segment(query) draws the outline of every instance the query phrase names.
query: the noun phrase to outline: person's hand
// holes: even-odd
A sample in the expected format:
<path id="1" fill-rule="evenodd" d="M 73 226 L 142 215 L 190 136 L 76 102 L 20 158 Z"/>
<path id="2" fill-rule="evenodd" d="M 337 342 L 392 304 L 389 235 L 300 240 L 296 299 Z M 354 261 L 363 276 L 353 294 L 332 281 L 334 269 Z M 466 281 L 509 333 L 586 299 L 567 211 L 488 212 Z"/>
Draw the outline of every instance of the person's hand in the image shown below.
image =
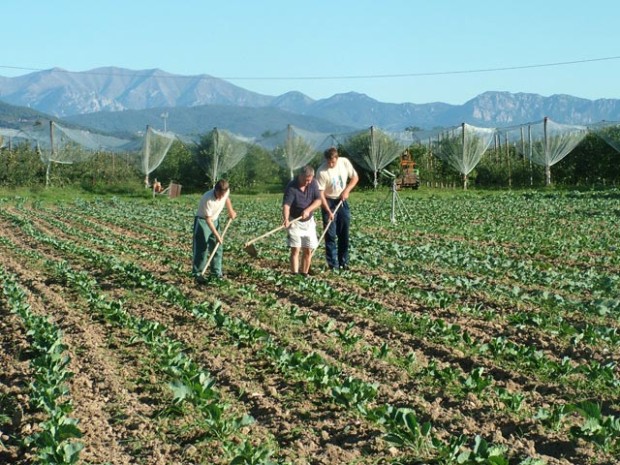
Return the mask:
<path id="1" fill-rule="evenodd" d="M 349 192 L 345 189 L 341 194 L 340 196 L 340 200 L 344 202 L 345 201 L 347 200 L 349 196 Z"/>
<path id="2" fill-rule="evenodd" d="M 223 243 L 223 239 L 222 236 L 218 234 L 217 236 L 217 240 L 220 245 L 224 244 Z"/>
<path id="3" fill-rule="evenodd" d="M 310 213 L 311 213 L 308 209 L 304 209 L 301 216 L 304 220 L 310 217 Z"/>
<path id="4" fill-rule="evenodd" d="M 330 210 L 328 214 L 328 217 L 329 221 L 333 221 L 334 217 L 335 217 L 334 212 Z"/>
<path id="5" fill-rule="evenodd" d="M 288 218 L 284 218 L 283 223 L 284 228 L 288 228 L 290 225 L 289 219 Z"/>
<path id="6" fill-rule="evenodd" d="M 229 218 L 232 220 L 234 220 L 237 216 L 237 215 L 236 211 L 232 210 L 229 214 Z"/>

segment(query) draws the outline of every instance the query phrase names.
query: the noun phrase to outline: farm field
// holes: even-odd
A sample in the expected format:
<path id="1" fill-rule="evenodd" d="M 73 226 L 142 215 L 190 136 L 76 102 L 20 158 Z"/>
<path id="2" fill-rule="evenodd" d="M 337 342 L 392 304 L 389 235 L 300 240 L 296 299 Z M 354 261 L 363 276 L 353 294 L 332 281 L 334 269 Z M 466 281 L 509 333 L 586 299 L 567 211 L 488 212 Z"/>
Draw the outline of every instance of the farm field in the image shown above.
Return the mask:
<path id="1" fill-rule="evenodd" d="M 289 274 L 284 232 L 257 243 L 258 259 L 243 252 L 244 242 L 279 225 L 281 196 L 231 196 L 238 216 L 227 233 L 224 256 L 226 279 L 199 286 L 191 279 L 191 227 L 199 196 L 140 200 L 117 197 L 42 203 L 21 197 L 0 198 L 0 463 L 165 464 L 407 464 L 614 465 L 620 458 L 620 190 L 582 192 L 536 191 L 512 192 L 402 192 L 403 211 L 392 224 L 384 193 L 353 192 L 350 270 L 332 274 L 325 266 L 320 248 L 308 278 Z"/>

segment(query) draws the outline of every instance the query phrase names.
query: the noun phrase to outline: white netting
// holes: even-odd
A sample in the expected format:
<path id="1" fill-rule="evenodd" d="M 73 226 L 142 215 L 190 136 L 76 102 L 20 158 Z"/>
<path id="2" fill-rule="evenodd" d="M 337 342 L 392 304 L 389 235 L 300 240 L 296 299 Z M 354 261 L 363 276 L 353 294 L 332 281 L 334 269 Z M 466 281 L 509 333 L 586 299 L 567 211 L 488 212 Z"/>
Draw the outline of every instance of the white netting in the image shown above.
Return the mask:
<path id="1" fill-rule="evenodd" d="M 71 164 L 87 161 L 97 153 L 127 153 L 132 162 L 145 176 L 148 185 L 148 175 L 160 165 L 175 139 L 175 134 L 160 132 L 148 127 L 143 138 L 125 139 L 86 130 L 66 127 L 55 122 L 38 122 L 30 127 L 25 127 L 20 130 L 10 129 L 0 129 L 0 136 L 9 137 L 27 142 L 37 149 L 42 162 L 47 165 L 47 184 L 49 180 L 49 172 L 51 163 Z"/>
<path id="2" fill-rule="evenodd" d="M 12 145 L 16 145 L 24 142 L 28 142 L 31 140 L 26 133 L 19 129 L 5 128 L 0 128 L 0 148 L 4 148 L 8 147 Z"/>
<path id="3" fill-rule="evenodd" d="M 202 139 L 200 148 L 196 153 L 196 159 L 200 165 L 214 184 L 227 172 L 235 166 L 244 158 L 247 153 L 249 148 L 248 139 L 237 136 L 225 130 L 214 128 L 211 132 Z"/>
<path id="4" fill-rule="evenodd" d="M 0 128 L 0 133 L 5 143 L 8 138 L 17 143 L 26 142 L 38 149 L 41 160 L 45 163 L 55 162 L 53 163 L 70 164 L 86 161 L 96 153 L 107 152 L 117 153 L 135 151 L 140 149 L 141 143 L 139 139 L 123 139 L 86 130 L 66 127 L 54 122 L 48 121 L 44 122 L 38 122 L 33 126 L 20 129 L 10 129 Z"/>
<path id="5" fill-rule="evenodd" d="M 146 175 L 148 184 L 148 175 L 156 169 L 161 164 L 175 139 L 175 134 L 168 132 L 161 132 L 153 129 L 148 126 L 143 140 L 141 152 L 135 155 L 136 164 L 142 173 Z"/>
<path id="6" fill-rule="evenodd" d="M 342 139 L 342 144 L 348 154 L 358 163 L 364 168 L 372 172 L 374 177 L 373 183 L 376 188 L 378 184 L 378 173 L 395 159 L 403 154 L 408 147 L 413 144 L 415 140 L 411 132 L 406 131 L 400 132 L 388 132 L 371 126 L 369 130 L 361 131 L 341 136 L 334 136 Z"/>
<path id="7" fill-rule="evenodd" d="M 45 163 L 51 162 L 65 164 L 69 164 L 85 162 L 97 153 L 106 152 L 117 152 L 126 151 L 136 147 L 137 143 L 131 141 L 80 129 L 68 128 L 52 122 L 50 128 L 50 145 L 51 149 L 40 151 L 41 160 Z"/>
<path id="8" fill-rule="evenodd" d="M 291 179 L 293 179 L 295 171 L 309 163 L 315 157 L 317 153 L 328 148 L 329 134 L 308 131 L 289 125 L 286 129 L 267 136 L 257 141 L 258 145 L 270 151 L 270 156 L 278 165 L 289 170 Z"/>
<path id="9" fill-rule="evenodd" d="M 602 122 L 589 126 L 588 129 L 595 134 L 600 137 L 617 151 L 620 152 L 620 122 L 610 122 L 602 121 Z"/>
<path id="10" fill-rule="evenodd" d="M 551 167 L 568 155 L 586 136 L 588 129 L 584 126 L 561 124 L 553 121 L 546 117 L 538 123 L 532 123 L 506 131 L 507 136 L 521 154 L 537 164 L 545 167 L 547 185 L 551 184 Z"/>
<path id="11" fill-rule="evenodd" d="M 482 128 L 463 123 L 462 125 L 440 132 L 435 143 L 434 152 L 437 157 L 445 161 L 463 175 L 464 179 L 464 188 L 467 188 L 468 174 L 475 168 L 493 140 L 495 133 L 495 128 Z"/>

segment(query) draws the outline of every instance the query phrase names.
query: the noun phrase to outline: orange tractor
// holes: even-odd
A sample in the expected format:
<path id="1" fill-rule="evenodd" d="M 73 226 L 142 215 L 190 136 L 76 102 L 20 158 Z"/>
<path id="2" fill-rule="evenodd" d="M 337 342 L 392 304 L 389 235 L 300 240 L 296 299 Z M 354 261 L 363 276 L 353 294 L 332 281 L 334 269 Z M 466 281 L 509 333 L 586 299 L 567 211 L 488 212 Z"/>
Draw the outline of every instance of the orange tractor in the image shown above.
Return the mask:
<path id="1" fill-rule="evenodd" d="M 398 189 L 409 187 L 417 190 L 420 184 L 419 175 L 419 170 L 415 168 L 416 164 L 413 160 L 413 158 L 408 149 L 406 149 L 401 156 L 400 161 L 401 170 L 395 181 L 397 190 Z"/>

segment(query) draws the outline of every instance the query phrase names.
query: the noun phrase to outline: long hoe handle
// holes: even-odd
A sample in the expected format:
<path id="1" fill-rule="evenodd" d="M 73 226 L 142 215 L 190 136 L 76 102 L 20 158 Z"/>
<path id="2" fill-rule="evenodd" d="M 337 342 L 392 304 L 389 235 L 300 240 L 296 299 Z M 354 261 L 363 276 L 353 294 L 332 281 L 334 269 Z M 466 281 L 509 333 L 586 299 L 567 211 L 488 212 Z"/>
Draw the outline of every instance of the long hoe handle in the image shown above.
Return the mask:
<path id="1" fill-rule="evenodd" d="M 202 271 L 201 276 L 205 273 L 211 262 L 214 257 L 214 256 L 220 245 L 219 241 L 213 249 L 207 261 L 205 266 Z M 230 225 L 233 220 L 232 219 L 228 219 L 228 220 L 223 231 L 221 235 L 222 240 L 223 240 Z"/>
<path id="2" fill-rule="evenodd" d="M 269 236 L 285 228 L 285 227 L 286 226 L 282 225 L 276 228 L 261 235 L 249 241 L 244 244 L 244 247 L 247 247 L 251 245 L 259 240 Z M 302 219 L 302 217 L 298 217 L 293 220 L 288 224 L 290 225 L 297 222 Z"/>
<path id="3" fill-rule="evenodd" d="M 342 200 L 337 204 L 336 208 L 333 213 L 333 217 L 327 224 L 323 231 L 323 232 L 318 240 L 317 244 L 317 248 L 313 249 L 310 256 L 311 257 L 313 256 L 319 245 L 323 239 L 332 223 L 335 219 L 335 216 L 337 212 L 342 205 L 343 204 L 343 200 Z"/>

